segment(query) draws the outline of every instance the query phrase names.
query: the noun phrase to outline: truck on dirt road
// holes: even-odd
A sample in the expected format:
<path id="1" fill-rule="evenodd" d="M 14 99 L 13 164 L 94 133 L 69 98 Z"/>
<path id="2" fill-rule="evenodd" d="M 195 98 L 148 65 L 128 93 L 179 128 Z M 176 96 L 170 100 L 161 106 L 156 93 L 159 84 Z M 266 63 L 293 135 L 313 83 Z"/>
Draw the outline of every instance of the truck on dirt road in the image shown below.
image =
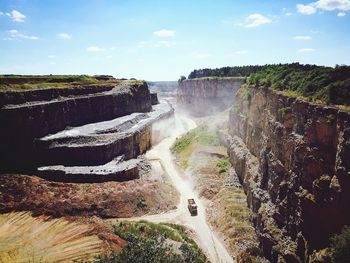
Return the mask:
<path id="1" fill-rule="evenodd" d="M 192 216 L 198 215 L 197 214 L 197 206 L 194 200 L 195 199 L 188 199 L 188 208 Z"/>

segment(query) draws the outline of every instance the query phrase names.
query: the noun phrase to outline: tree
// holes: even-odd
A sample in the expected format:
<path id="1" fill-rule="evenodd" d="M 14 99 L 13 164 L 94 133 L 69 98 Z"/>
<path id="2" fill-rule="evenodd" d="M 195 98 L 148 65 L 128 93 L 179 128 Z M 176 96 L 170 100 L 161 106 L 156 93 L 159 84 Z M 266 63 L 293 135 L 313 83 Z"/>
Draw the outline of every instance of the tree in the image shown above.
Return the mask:
<path id="1" fill-rule="evenodd" d="M 179 85 L 182 81 L 186 80 L 186 77 L 182 75 L 181 75 L 178 81 Z"/>
<path id="2" fill-rule="evenodd" d="M 333 261 L 336 263 L 350 263 L 350 226 L 344 226 L 341 233 L 331 238 L 331 246 L 333 250 Z"/>

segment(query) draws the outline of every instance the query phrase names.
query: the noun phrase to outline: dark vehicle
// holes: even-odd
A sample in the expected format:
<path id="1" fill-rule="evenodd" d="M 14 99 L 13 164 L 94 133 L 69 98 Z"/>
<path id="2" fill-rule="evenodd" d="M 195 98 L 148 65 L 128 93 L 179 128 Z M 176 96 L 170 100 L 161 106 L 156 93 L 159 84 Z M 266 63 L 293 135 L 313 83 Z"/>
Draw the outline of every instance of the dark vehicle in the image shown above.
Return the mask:
<path id="1" fill-rule="evenodd" d="M 197 214 L 197 206 L 194 200 L 195 199 L 188 199 L 188 208 L 192 216 L 198 215 Z"/>

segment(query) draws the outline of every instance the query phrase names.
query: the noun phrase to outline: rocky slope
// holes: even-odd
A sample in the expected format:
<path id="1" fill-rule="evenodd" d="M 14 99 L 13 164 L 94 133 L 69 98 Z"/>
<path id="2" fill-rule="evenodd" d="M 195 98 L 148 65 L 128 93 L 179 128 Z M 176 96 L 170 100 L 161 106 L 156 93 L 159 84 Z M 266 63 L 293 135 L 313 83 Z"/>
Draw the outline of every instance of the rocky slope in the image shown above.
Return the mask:
<path id="1" fill-rule="evenodd" d="M 234 95 L 241 85 L 243 81 L 243 78 L 235 77 L 230 77 L 228 78 L 201 78 L 181 81 L 177 90 L 177 102 L 184 108 L 188 110 L 191 114 L 199 116 L 211 115 L 211 114 L 222 111 L 230 107 L 234 101 Z"/>
<path id="2" fill-rule="evenodd" d="M 314 104 L 275 93 L 268 88 L 242 88 L 237 94 L 235 104 L 230 111 L 229 128 L 227 142 L 230 160 L 238 175 L 248 197 L 248 204 L 252 211 L 252 220 L 255 227 L 265 255 L 273 262 L 309 262 L 309 257 L 313 250 L 319 250 L 329 245 L 329 238 L 332 234 L 340 232 L 343 225 L 350 224 L 350 211 L 348 207 L 350 200 L 350 114 L 337 109 Z"/>

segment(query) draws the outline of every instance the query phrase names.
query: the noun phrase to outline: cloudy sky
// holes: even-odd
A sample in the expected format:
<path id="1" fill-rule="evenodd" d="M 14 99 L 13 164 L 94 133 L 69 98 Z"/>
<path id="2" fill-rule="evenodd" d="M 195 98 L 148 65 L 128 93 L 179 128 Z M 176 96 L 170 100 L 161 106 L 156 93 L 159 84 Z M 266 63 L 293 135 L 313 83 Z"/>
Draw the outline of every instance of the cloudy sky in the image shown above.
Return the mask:
<path id="1" fill-rule="evenodd" d="M 238 65 L 295 62 L 308 63 L 325 65 L 350 64 L 350 0 L 303 0 L 293 1 L 281 0 L 277 1 L 245 0 L 126 0 L 0 0 L 0 73 L 33 74 L 111 74 L 117 77 L 137 78 L 149 80 L 175 80 L 181 75 L 187 75 L 195 68 L 231 66 Z"/>

